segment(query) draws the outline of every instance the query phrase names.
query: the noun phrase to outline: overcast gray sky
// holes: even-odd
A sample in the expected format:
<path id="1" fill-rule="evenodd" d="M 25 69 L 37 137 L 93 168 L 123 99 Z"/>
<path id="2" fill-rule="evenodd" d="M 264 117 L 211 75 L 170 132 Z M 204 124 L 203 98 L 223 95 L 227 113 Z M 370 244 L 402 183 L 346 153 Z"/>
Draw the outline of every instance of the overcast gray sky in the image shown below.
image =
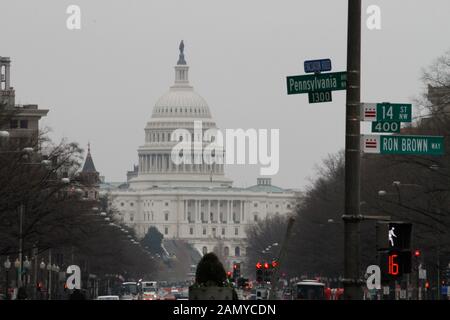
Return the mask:
<path id="1" fill-rule="evenodd" d="M 36 1 L 14 0 L 0 0 L 0 56 L 9 56 L 13 59 L 12 84 L 16 90 L 16 103 L 38 103 L 41 108 L 49 108 L 50 112 L 42 124 L 53 129 L 51 137 L 57 140 L 65 137 L 84 146 L 90 141 L 96 167 L 108 181 L 124 181 L 126 172 L 137 162 L 137 147 L 144 142 L 144 128 L 151 115 L 154 103 L 173 83 L 179 40 L 184 39 L 186 60 L 190 66 L 190 79 L 196 91 L 207 100 L 214 118 L 220 128 L 280 128 L 280 172 L 272 178 L 274 184 L 284 187 L 302 188 L 314 174 L 314 165 L 327 155 L 344 147 L 345 91 L 333 92 L 333 102 L 309 105 L 307 95 L 286 95 L 286 76 L 303 74 L 303 60 L 319 58 L 332 58 L 333 71 L 346 71 L 346 34 L 347 0 L 285 0 L 281 1 L 243 0 L 218 1 L 214 0 L 42 0 Z M 448 36 L 450 29 L 450 0 L 364 0 L 364 11 L 370 4 L 380 5 L 382 30 L 369 31 L 364 25 L 367 15 L 363 14 L 362 71 L 362 102 L 408 102 L 421 92 L 420 70 L 449 49 Z M 254 184 L 259 173 L 259 166 L 228 166 L 227 172 L 237 186 L 248 186 Z M 73 31 L 66 29 L 66 8 L 73 3 L 82 9 L 82 29 Z"/>

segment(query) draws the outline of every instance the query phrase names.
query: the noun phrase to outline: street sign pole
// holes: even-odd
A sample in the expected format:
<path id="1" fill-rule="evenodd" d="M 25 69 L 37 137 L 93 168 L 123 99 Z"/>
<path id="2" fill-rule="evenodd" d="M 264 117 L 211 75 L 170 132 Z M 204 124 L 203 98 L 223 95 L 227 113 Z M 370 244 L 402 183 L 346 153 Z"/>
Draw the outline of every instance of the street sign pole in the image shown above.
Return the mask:
<path id="1" fill-rule="evenodd" d="M 362 134 L 362 147 L 364 153 L 389 154 L 429 155 L 436 156 L 444 155 L 444 137 L 440 136 L 417 136 L 395 135 L 366 135 Z"/>
<path id="2" fill-rule="evenodd" d="M 361 0 L 348 0 L 347 68 L 346 114 L 345 164 L 345 201 L 344 234 L 344 299 L 349 300 L 359 300 L 363 298 L 362 287 L 362 281 L 360 278 L 360 83 L 361 79 L 360 75 L 361 67 Z"/>

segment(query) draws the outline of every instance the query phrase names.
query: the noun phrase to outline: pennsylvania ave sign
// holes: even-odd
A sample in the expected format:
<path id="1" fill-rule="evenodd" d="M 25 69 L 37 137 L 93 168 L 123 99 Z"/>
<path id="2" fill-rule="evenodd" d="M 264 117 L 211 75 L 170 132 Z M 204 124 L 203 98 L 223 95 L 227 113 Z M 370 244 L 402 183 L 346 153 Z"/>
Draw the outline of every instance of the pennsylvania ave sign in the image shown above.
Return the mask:
<path id="1" fill-rule="evenodd" d="M 331 91 L 342 90 L 346 90 L 347 74 L 346 72 L 336 72 L 334 73 L 326 73 L 310 75 L 291 76 L 287 77 L 287 91 L 288 95 L 293 94 L 300 94 L 312 92 Z"/>
<path id="2" fill-rule="evenodd" d="M 392 135 L 362 135 L 361 140 L 361 149 L 365 153 L 390 154 L 417 155 L 444 155 L 444 138 L 440 136 L 414 136 Z"/>

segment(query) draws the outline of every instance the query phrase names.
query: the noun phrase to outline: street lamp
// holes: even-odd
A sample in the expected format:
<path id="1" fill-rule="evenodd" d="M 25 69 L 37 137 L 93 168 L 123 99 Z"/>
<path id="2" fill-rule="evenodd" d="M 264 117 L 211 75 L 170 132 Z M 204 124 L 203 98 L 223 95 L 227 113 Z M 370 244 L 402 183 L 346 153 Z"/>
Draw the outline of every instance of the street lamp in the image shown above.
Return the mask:
<path id="1" fill-rule="evenodd" d="M 50 260 L 46 268 L 48 273 L 47 290 L 47 291 L 48 297 L 47 295 L 48 300 L 51 300 L 51 276 L 52 266 L 50 262 Z"/>
<path id="2" fill-rule="evenodd" d="M 25 262 L 24 260 L 23 265 L 25 272 L 25 287 L 27 286 L 29 282 L 28 279 L 29 271 L 31 266 L 31 262 L 29 261 L 27 256 L 25 256 Z"/>
<path id="3" fill-rule="evenodd" d="M 6 278 L 5 293 L 6 299 L 9 299 L 8 286 L 9 288 L 9 270 L 11 266 L 11 263 L 9 259 L 9 256 L 7 256 L 7 258 L 5 262 L 4 263 L 5 270 L 6 274 Z"/>
<path id="4" fill-rule="evenodd" d="M 22 274 L 21 266 L 21 262 L 17 257 L 14 263 L 14 267 L 16 268 L 17 272 L 17 288 L 21 287 L 21 272 Z"/>
<path id="5" fill-rule="evenodd" d="M 43 165 L 47 167 L 48 167 L 52 165 L 52 162 L 49 160 L 42 160 L 41 163 Z"/>
<path id="6" fill-rule="evenodd" d="M 24 268 L 28 270 L 29 269 L 31 265 L 30 261 L 29 261 L 27 256 L 25 256 L 25 261 L 23 262 Z"/>
<path id="7" fill-rule="evenodd" d="M 26 147 L 21 150 L 25 153 L 29 154 L 34 152 L 34 149 L 31 147 Z"/>
<path id="8" fill-rule="evenodd" d="M 18 258 L 17 257 L 14 263 L 15 268 L 17 268 L 17 270 L 20 266 L 20 262 Z"/>

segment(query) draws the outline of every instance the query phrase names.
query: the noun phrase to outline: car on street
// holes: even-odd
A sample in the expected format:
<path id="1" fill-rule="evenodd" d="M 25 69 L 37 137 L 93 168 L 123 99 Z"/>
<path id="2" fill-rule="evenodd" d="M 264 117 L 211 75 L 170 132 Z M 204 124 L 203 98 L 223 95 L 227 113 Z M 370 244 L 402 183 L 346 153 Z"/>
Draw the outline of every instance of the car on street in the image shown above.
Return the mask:
<path id="1" fill-rule="evenodd" d="M 316 280 L 304 280 L 299 282 L 294 285 L 294 293 L 293 291 L 294 300 L 326 300 L 325 293 L 325 284 L 320 282 Z"/>
<path id="2" fill-rule="evenodd" d="M 120 299 L 123 300 L 138 300 L 138 295 L 139 295 L 137 282 L 124 282 L 121 284 L 120 293 Z"/>
<path id="3" fill-rule="evenodd" d="M 104 296 L 98 296 L 96 300 L 120 300 L 119 296 L 115 295 L 108 295 Z"/>

